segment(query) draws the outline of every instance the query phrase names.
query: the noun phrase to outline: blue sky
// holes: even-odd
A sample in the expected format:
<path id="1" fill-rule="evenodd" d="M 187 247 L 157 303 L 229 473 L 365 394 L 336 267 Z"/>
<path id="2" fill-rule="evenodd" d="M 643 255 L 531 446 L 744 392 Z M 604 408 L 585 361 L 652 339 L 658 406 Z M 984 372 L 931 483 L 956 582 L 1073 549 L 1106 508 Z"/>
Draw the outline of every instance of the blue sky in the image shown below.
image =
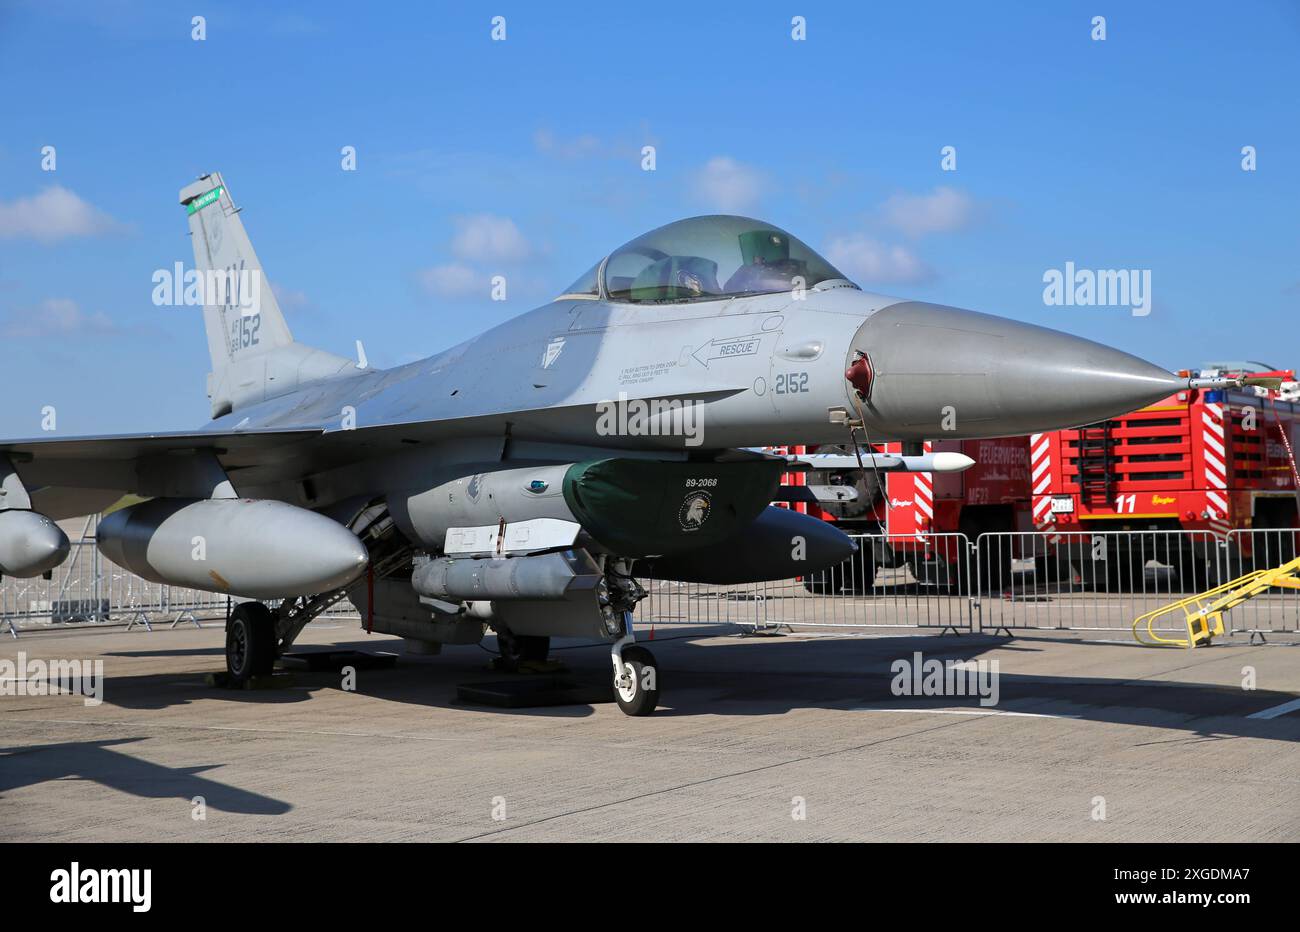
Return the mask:
<path id="1" fill-rule="evenodd" d="M 348 355 L 362 337 L 373 365 L 392 365 L 432 353 L 546 300 L 622 241 L 675 218 L 718 211 L 763 216 L 827 253 L 866 288 L 1012 316 L 1108 342 L 1175 369 L 1214 359 L 1259 359 L 1281 366 L 1300 366 L 1300 179 L 1300 6 L 1294 3 L 880 4 L 847 3 L 447 4 L 0 2 L 0 436 L 39 435 L 42 406 L 56 406 L 60 434 L 194 428 L 205 422 L 207 356 L 199 310 L 152 305 L 153 271 L 193 261 L 177 191 L 204 171 L 222 170 L 298 340 Z M 1080 268 L 1151 269 L 1154 310 L 1144 318 L 1118 307 L 1045 307 L 1043 273 L 1070 261 Z M 490 275 L 507 275 L 509 301 L 488 300 Z M 1241 148 L 1257 147 L 1258 170 L 1241 171 Z M 41 148 L 56 146 L 57 171 L 41 171 Z M 941 147 L 956 147 L 957 171 L 941 171 Z M 342 146 L 357 148 L 357 171 L 340 169 Z M 507 41 L 491 41 L 492 16 L 506 17 Z M 641 170 L 641 146 L 656 146 L 656 171 Z M 791 41 L 792 16 L 806 17 L 807 40 Z M 206 16 L 207 39 L 193 42 L 190 18 Z M 1090 39 L 1094 15 L 1106 16 L 1106 41 Z"/>

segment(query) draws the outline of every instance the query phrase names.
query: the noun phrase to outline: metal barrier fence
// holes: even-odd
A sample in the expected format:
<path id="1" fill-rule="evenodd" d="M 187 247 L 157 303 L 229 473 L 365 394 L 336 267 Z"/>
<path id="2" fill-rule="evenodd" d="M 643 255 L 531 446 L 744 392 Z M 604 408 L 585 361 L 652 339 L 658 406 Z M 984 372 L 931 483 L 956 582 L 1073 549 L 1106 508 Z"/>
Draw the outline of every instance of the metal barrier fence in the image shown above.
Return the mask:
<path id="1" fill-rule="evenodd" d="M 1296 558 L 1300 553 L 1300 532 L 1295 529 L 1248 529 L 1229 532 L 1226 549 L 1226 570 L 1230 580 L 1257 570 L 1271 569 Z M 1300 590 L 1275 588 L 1232 609 L 1225 617 L 1225 626 L 1232 631 L 1262 633 L 1300 630 Z"/>
<path id="2" fill-rule="evenodd" d="M 1295 555 L 1297 532 L 1293 529 L 1233 531 L 1225 539 L 1206 531 L 1136 531 L 1063 534 L 1036 532 L 983 534 L 977 540 L 977 578 L 984 583 L 978 606 L 981 631 L 1018 629 L 1128 630 L 1138 616 L 1175 601 L 1228 582 L 1252 570 L 1276 567 Z M 1300 630 L 1300 591 L 1277 589 L 1243 603 L 1226 615 L 1228 631 L 1273 632 Z M 1181 631 L 1185 627 L 1182 613 L 1171 613 L 1153 626 L 1155 631 Z"/>
<path id="3" fill-rule="evenodd" d="M 733 623 L 757 629 L 806 626 L 825 627 L 914 627 L 969 631 L 973 630 L 973 606 L 969 596 L 973 550 L 965 534 L 947 533 L 924 535 L 853 535 L 860 551 L 842 565 L 794 579 L 724 586 L 651 580 L 647 585 L 649 596 L 637 610 L 644 623 Z"/>
<path id="4" fill-rule="evenodd" d="M 972 542 L 964 534 L 855 535 L 860 551 L 843 565 L 795 579 L 727 586 L 647 580 L 648 597 L 637 612 L 642 624 L 731 623 L 760 630 L 782 627 L 867 628 L 907 627 L 990 632 L 1019 629 L 1128 630 L 1138 615 L 1254 570 L 1278 566 L 1300 553 L 1300 531 L 1291 528 L 1232 531 L 1225 540 L 1206 532 L 1168 531 L 1105 532 L 1065 535 L 1048 532 L 986 533 Z M 67 560 L 47 581 L 6 578 L 0 584 L 0 632 L 65 622 L 151 624 L 224 617 L 228 599 L 223 595 L 148 582 L 115 566 L 99 554 L 89 524 Z M 1300 590 L 1275 589 L 1234 608 L 1225 618 L 1231 632 L 1300 632 Z M 1179 617 L 1172 616 L 1155 630 L 1181 631 Z M 356 614 L 356 609 L 343 600 L 329 614 Z"/>
<path id="5" fill-rule="evenodd" d="M 1128 630 L 1137 616 L 1226 580 L 1222 539 L 1207 531 L 1101 531 L 1089 533 L 1011 532 L 982 534 L 977 541 L 977 572 L 983 594 L 979 602 L 980 630 L 988 631 L 1019 629 Z M 1169 616 L 1155 630 L 1182 630 L 1181 616 Z"/>
<path id="6" fill-rule="evenodd" d="M 96 624 L 121 621 L 146 624 L 164 619 L 174 623 L 205 615 L 224 617 L 226 598 L 217 594 L 149 582 L 116 566 L 102 557 L 92 537 L 72 542 L 70 556 L 49 578 L 19 579 L 6 577 L 0 587 L 0 618 L 7 622 L 11 635 L 15 628 L 73 622 Z"/>

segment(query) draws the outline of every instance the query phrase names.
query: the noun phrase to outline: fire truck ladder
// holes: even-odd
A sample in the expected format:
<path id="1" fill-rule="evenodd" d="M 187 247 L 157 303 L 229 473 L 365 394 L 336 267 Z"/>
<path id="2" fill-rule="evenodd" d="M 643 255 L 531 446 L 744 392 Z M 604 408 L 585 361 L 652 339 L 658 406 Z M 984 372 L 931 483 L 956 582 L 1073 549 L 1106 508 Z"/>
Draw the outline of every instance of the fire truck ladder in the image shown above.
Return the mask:
<path id="1" fill-rule="evenodd" d="M 1274 568 L 1254 571 L 1215 588 L 1161 607 L 1138 617 L 1132 626 L 1136 640 L 1144 646 L 1173 646 L 1192 649 L 1199 642 L 1209 643 L 1213 637 L 1224 633 L 1223 617 L 1224 613 L 1273 587 L 1300 590 L 1300 557 Z M 1183 610 L 1187 634 L 1186 638 L 1161 637 L 1154 630 L 1154 624 L 1159 618 L 1176 613 Z M 1145 624 L 1144 631 L 1138 629 Z"/>
<path id="2" fill-rule="evenodd" d="M 1112 454 L 1113 442 L 1111 434 L 1112 422 L 1106 421 L 1101 423 L 1077 428 L 1077 462 L 1078 482 L 1083 502 L 1091 505 L 1104 504 L 1110 501 L 1113 458 Z"/>

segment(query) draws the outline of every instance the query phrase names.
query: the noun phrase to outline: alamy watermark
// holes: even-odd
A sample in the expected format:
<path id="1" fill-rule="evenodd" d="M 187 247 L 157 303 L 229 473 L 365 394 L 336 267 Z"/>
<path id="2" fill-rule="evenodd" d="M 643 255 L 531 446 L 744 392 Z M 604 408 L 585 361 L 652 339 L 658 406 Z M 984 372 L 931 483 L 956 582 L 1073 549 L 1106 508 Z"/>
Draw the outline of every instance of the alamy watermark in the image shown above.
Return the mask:
<path id="1" fill-rule="evenodd" d="M 895 675 L 890 685 L 891 693 L 898 697 L 953 697 L 978 696 L 980 705 L 986 707 L 997 706 L 1000 697 L 999 674 L 999 660 L 941 661 L 935 658 L 925 659 L 920 651 L 914 652 L 911 659 L 899 658 L 892 662 L 890 669 Z"/>
<path id="2" fill-rule="evenodd" d="M 25 651 L 19 651 L 15 661 L 0 657 L 0 696 L 20 696 L 27 697 L 66 694 L 83 696 L 84 706 L 98 706 L 103 702 L 104 681 L 102 660 L 29 660 Z"/>
<path id="3" fill-rule="evenodd" d="M 1144 317 L 1151 313 L 1151 285 L 1152 273 L 1150 269 L 1077 269 L 1072 261 L 1067 261 L 1064 270 L 1050 268 L 1044 272 L 1042 280 L 1046 286 L 1043 292 L 1044 304 L 1050 306 L 1106 306 L 1129 307 L 1134 317 Z"/>
<path id="4" fill-rule="evenodd" d="M 150 912 L 152 871 L 148 868 L 140 869 L 83 868 L 78 861 L 72 861 L 68 869 L 55 869 L 50 875 L 51 887 L 49 895 L 51 902 L 67 904 L 88 903 L 113 903 L 130 904 L 134 913 Z"/>
<path id="5" fill-rule="evenodd" d="M 601 401 L 596 404 L 597 419 L 596 430 L 599 436 L 682 436 L 686 446 L 695 447 L 703 444 L 704 403 L 690 399 L 629 399 L 626 392 L 619 392 L 617 401 Z"/>
<path id="6" fill-rule="evenodd" d="M 154 306 L 219 306 L 227 308 L 239 307 L 241 316 L 248 317 L 257 316 L 261 310 L 263 279 L 261 270 L 238 267 L 205 270 L 185 269 L 181 262 L 175 262 L 173 269 L 157 269 L 150 278 L 154 285 L 151 297 Z"/>

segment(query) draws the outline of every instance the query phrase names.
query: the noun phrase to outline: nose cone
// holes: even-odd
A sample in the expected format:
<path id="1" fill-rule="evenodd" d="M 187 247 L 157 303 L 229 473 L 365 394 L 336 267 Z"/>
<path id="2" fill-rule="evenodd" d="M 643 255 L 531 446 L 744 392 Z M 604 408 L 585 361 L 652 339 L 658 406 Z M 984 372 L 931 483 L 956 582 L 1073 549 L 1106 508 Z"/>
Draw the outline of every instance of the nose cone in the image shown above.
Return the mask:
<path id="1" fill-rule="evenodd" d="M 906 302 L 882 309 L 865 322 L 854 337 L 853 350 L 867 353 L 874 376 L 866 417 L 888 435 L 901 439 L 931 439 L 947 437 L 1010 436 L 1088 424 L 1138 409 L 1183 388 L 1185 381 L 1142 359 L 1098 343 L 1050 329 L 975 312 L 918 302 Z"/>

